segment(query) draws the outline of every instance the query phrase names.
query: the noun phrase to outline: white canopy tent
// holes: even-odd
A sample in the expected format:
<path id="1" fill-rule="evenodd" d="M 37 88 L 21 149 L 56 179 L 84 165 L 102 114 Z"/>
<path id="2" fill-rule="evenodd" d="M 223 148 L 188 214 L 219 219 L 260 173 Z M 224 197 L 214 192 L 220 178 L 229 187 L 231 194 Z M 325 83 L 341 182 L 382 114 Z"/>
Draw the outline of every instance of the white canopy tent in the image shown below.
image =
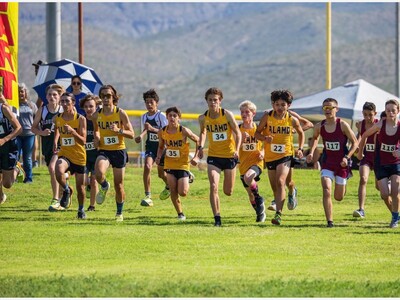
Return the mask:
<path id="1" fill-rule="evenodd" d="M 339 108 L 337 116 L 346 120 L 353 125 L 355 122 L 363 119 L 362 108 L 366 101 L 375 103 L 378 114 L 377 117 L 385 108 L 385 102 L 390 99 L 394 99 L 399 100 L 399 98 L 361 79 L 357 80 L 332 89 L 323 91 L 318 93 L 303 97 L 294 100 L 290 108 L 292 110 L 311 121 L 319 121 L 324 119 L 322 108 L 322 102 L 327 98 L 333 98 L 337 100 Z"/>

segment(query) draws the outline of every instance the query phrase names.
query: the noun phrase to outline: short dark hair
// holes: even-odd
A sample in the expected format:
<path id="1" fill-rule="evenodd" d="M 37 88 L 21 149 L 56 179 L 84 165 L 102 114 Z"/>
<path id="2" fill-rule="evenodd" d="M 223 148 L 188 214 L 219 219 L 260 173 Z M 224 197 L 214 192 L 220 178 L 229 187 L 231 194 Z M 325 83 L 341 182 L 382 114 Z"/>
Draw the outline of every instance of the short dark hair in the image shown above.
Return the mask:
<path id="1" fill-rule="evenodd" d="M 223 94 L 222 90 L 216 87 L 212 87 L 208 89 L 205 94 L 205 98 L 207 101 L 208 96 L 212 94 L 218 95 L 220 98 L 221 101 L 223 98 Z"/>
<path id="2" fill-rule="evenodd" d="M 154 99 L 158 104 L 159 100 L 159 97 L 156 91 L 154 90 L 156 89 L 151 89 L 149 90 L 144 93 L 143 94 L 143 100 L 146 101 L 146 99 L 150 98 Z"/>
<path id="3" fill-rule="evenodd" d="M 112 91 L 113 103 L 115 105 L 117 105 L 118 101 L 121 97 L 121 95 L 117 93 L 116 89 L 111 85 L 107 84 L 108 85 L 103 85 L 99 90 L 99 96 L 101 99 L 101 94 L 102 90 L 106 89 L 110 89 Z"/>
<path id="4" fill-rule="evenodd" d="M 271 101 L 274 102 L 279 101 L 277 100 L 282 100 L 289 104 L 291 104 L 293 100 L 293 94 L 288 90 L 276 90 L 271 93 Z"/>
<path id="5" fill-rule="evenodd" d="M 71 98 L 75 103 L 76 101 L 76 99 L 74 94 L 70 92 L 64 92 L 60 97 L 60 98 L 64 97 L 68 97 Z"/>
<path id="6" fill-rule="evenodd" d="M 181 113 L 180 109 L 174 106 L 175 107 L 171 107 L 167 108 L 166 113 L 167 116 L 170 112 L 174 112 L 177 113 L 179 117 L 181 117 Z"/>
<path id="7" fill-rule="evenodd" d="M 332 98 L 327 98 L 323 101 L 323 105 L 325 102 L 333 102 L 337 105 L 338 105 L 338 101 L 336 99 Z"/>
<path id="8" fill-rule="evenodd" d="M 363 110 L 365 110 L 376 111 L 376 107 L 374 103 L 370 102 L 365 102 L 363 106 Z"/>

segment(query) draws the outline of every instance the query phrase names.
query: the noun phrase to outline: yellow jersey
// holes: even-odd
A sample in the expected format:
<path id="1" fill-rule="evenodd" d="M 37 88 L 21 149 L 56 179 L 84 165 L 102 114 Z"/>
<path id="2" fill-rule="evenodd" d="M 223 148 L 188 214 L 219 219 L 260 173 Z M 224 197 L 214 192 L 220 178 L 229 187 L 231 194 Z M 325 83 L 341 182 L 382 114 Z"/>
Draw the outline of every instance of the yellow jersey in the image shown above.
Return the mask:
<path id="1" fill-rule="evenodd" d="M 166 148 L 164 163 L 164 169 L 179 170 L 184 170 L 189 171 L 190 167 L 189 161 L 189 143 L 182 133 L 182 127 L 180 124 L 176 133 L 168 133 L 167 128 L 169 126 L 165 126 L 162 130 L 162 138 L 164 141 Z"/>
<path id="2" fill-rule="evenodd" d="M 60 142 L 60 149 L 58 153 L 59 157 L 63 156 L 67 158 L 74 164 L 81 166 L 86 166 L 86 154 L 85 145 L 77 143 L 74 136 L 70 134 L 65 131 L 64 126 L 66 124 L 70 126 L 75 130 L 78 131 L 79 125 L 79 113 L 75 112 L 73 119 L 69 121 L 65 121 L 62 117 L 63 113 L 58 114 L 55 119 L 55 124 L 60 134 L 59 140 Z"/>
<path id="3" fill-rule="evenodd" d="M 239 151 L 239 161 L 240 159 L 239 167 L 240 175 L 244 175 L 249 169 L 251 167 L 255 165 L 259 166 L 262 171 L 263 167 L 263 160 L 259 158 L 262 150 L 263 145 L 262 141 L 257 140 L 254 136 L 256 131 L 257 126 L 253 122 L 253 127 L 248 129 L 243 127 L 243 124 L 239 125 L 239 128 L 242 134 L 243 141 Z M 246 139 L 245 137 L 245 132 L 249 135 Z"/>
<path id="4" fill-rule="evenodd" d="M 110 130 L 110 125 L 115 124 L 120 128 L 123 128 L 122 122 L 120 118 L 119 108 L 115 106 L 112 115 L 105 115 L 101 108 L 98 113 L 97 124 L 99 129 L 100 135 L 99 150 L 122 150 L 126 148 L 123 135 L 122 135 L 117 132 Z"/>
<path id="5" fill-rule="evenodd" d="M 209 144 L 208 156 L 214 157 L 225 158 L 233 158 L 235 151 L 235 142 L 233 136 L 232 131 L 225 113 L 224 109 L 220 108 L 219 116 L 215 119 L 212 119 L 209 115 L 209 111 L 204 112 L 205 118 L 205 127 L 207 132 L 207 136 Z"/>
<path id="6" fill-rule="evenodd" d="M 293 156 L 294 151 L 293 146 L 292 120 L 292 116 L 287 112 L 284 117 L 280 120 L 274 117 L 275 113 L 272 111 L 268 114 L 268 118 L 266 127 L 261 134 L 266 135 L 270 135 L 274 138 L 271 143 L 264 142 L 264 158 L 265 162 L 270 162 L 275 161 L 288 156 Z"/>

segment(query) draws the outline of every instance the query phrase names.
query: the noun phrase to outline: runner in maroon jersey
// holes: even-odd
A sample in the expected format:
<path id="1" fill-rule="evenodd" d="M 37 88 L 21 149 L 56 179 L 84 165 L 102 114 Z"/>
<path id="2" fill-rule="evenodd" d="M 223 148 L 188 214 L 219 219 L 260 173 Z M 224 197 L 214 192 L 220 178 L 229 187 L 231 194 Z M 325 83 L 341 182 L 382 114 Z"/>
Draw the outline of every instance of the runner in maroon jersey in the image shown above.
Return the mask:
<path id="1" fill-rule="evenodd" d="M 336 117 L 338 109 L 338 101 L 332 98 L 328 98 L 323 101 L 322 108 L 326 118 L 314 127 L 313 142 L 310 152 L 306 159 L 308 163 L 312 161 L 313 154 L 318 144 L 319 135 L 323 138 L 323 143 L 324 147 L 322 155 L 321 178 L 321 182 L 323 190 L 323 204 L 328 227 L 333 227 L 333 216 L 331 194 L 332 186 L 332 182 L 335 181 L 334 197 L 336 201 L 341 201 L 344 197 L 346 190 L 346 183 L 351 174 L 350 166 L 351 162 L 350 159 L 357 148 L 358 143 L 354 133 L 346 122 Z M 349 139 L 352 145 L 349 151 L 346 145 Z"/>
<path id="2" fill-rule="evenodd" d="M 375 174 L 377 178 L 381 197 L 385 202 L 387 206 L 392 208 L 392 219 L 390 225 L 391 229 L 398 227 L 399 215 L 399 203 L 400 197 L 399 193 L 400 179 L 400 153 L 399 149 L 400 145 L 400 122 L 397 118 L 399 111 L 399 102 L 396 100 L 388 100 L 385 104 L 386 119 L 382 119 L 363 134 L 360 143 L 358 157 L 360 160 L 363 156 L 363 150 L 368 137 L 378 132 L 376 144 L 374 167 Z M 390 181 L 390 188 L 389 185 L 389 179 Z"/>
<path id="3" fill-rule="evenodd" d="M 365 210 L 366 188 L 369 176 L 371 170 L 373 170 L 374 164 L 375 134 L 368 137 L 368 138 L 363 152 L 364 156 L 359 165 L 359 170 L 360 178 L 358 190 L 358 196 L 359 208 L 353 212 L 353 217 L 358 217 L 365 218 Z M 364 119 L 356 124 L 358 131 L 358 141 L 360 141 L 362 135 L 365 131 L 373 126 L 373 125 L 379 121 L 375 117 L 377 113 L 375 104 L 371 102 L 364 102 L 362 114 L 363 112 Z M 375 179 L 375 186 L 379 191 L 376 178 Z"/>

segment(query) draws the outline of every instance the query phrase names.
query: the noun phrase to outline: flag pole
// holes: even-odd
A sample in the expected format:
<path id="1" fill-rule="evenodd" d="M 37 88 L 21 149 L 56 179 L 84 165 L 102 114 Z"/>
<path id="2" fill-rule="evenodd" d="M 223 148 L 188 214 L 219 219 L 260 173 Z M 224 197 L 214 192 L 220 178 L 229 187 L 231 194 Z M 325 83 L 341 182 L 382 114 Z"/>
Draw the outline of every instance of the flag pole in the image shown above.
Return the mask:
<path id="1" fill-rule="evenodd" d="M 327 1 L 326 6 L 326 89 L 331 89 L 331 3 Z"/>
<path id="2" fill-rule="evenodd" d="M 79 63 L 82 64 L 84 63 L 84 58 L 83 39 L 83 11 L 82 2 L 78 2 L 78 19 L 79 19 L 78 23 L 78 27 L 79 45 Z"/>

